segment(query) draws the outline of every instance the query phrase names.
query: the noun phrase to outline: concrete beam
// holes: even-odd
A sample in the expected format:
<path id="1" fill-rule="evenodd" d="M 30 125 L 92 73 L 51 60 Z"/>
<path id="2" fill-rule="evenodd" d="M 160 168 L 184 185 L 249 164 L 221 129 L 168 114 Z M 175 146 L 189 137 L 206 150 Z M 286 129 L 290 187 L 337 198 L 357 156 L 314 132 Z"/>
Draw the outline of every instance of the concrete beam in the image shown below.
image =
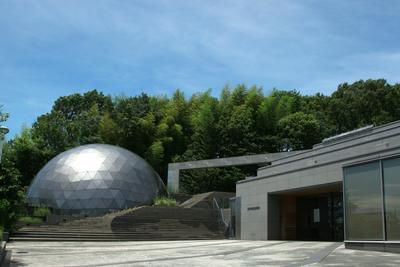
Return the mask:
<path id="1" fill-rule="evenodd" d="M 258 164 L 267 164 L 278 159 L 299 153 L 304 152 L 305 151 L 291 151 L 289 152 L 283 152 L 262 154 L 234 157 L 211 159 L 193 161 L 172 163 L 168 164 L 168 187 L 171 192 L 179 192 L 179 170 L 195 169 L 208 168 L 223 167 L 238 166 Z"/>

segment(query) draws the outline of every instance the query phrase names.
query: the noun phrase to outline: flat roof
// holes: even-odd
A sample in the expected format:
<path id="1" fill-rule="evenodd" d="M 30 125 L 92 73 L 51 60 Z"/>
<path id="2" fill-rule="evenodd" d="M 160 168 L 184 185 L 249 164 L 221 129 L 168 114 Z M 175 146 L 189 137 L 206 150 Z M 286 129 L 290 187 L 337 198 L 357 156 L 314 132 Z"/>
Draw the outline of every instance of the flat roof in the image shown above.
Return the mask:
<path id="1" fill-rule="evenodd" d="M 367 136 L 372 136 L 377 134 L 383 132 L 397 128 L 400 128 L 400 120 L 378 126 L 374 126 L 371 130 L 366 132 L 364 131 L 356 135 L 351 135 L 346 138 L 341 138 L 335 141 L 331 141 L 327 143 L 319 143 L 315 145 L 312 149 L 302 151 L 302 152 L 285 157 L 285 159 L 289 159 L 296 156 L 304 156 L 303 158 L 309 157 L 311 153 L 313 157 L 314 156 L 319 155 L 319 151 L 323 149 L 330 148 L 335 149 L 332 147 L 342 144 L 363 138 Z M 264 169 L 268 168 L 273 165 L 268 166 L 264 166 L 258 169 Z M 352 130 L 348 133 L 353 132 Z M 321 153 L 326 153 L 325 151 Z M 284 158 L 280 158 L 279 160 Z M 361 128 L 362 129 L 365 127 Z"/>
<path id="2" fill-rule="evenodd" d="M 307 164 L 298 168 L 280 172 L 273 172 L 269 175 L 267 169 L 278 167 L 282 167 L 290 164 L 294 164 L 298 161 L 305 160 L 309 160 L 322 155 L 328 154 L 358 146 L 394 136 L 400 135 L 400 120 L 383 125 L 372 127 L 370 126 L 361 128 L 360 132 L 356 130 L 343 134 L 337 135 L 338 138 L 333 137 L 328 139 L 329 141 L 324 143 L 320 143 L 314 146 L 313 149 L 303 151 L 294 155 L 290 155 L 286 157 L 278 159 L 275 161 L 271 162 L 271 165 L 258 168 L 258 171 L 263 171 L 267 173 L 253 177 L 248 177 L 244 180 L 238 181 L 237 184 L 245 183 L 280 175 L 289 172 L 294 172 L 306 168 L 313 168 L 317 166 L 312 166 Z M 365 154 L 364 151 L 360 155 L 361 158 Z M 370 152 L 375 152 L 372 148 Z M 345 161 L 348 158 L 344 158 Z M 324 165 L 328 163 L 323 163 Z"/>

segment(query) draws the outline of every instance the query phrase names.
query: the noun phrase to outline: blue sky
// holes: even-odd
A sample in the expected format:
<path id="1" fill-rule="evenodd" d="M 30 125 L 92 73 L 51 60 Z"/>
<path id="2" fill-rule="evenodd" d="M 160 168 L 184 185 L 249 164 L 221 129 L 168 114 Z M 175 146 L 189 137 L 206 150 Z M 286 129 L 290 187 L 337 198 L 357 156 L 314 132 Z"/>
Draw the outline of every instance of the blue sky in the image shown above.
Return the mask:
<path id="1" fill-rule="evenodd" d="M 55 99 L 60 96 L 95 88 L 111 95 L 136 95 L 143 91 L 152 95 L 169 94 L 177 88 L 184 90 L 187 95 L 210 88 L 216 96 L 225 84 L 235 85 L 239 83 L 263 86 L 266 92 L 274 87 L 282 89 L 296 89 L 305 95 L 320 92 L 327 94 L 333 92 L 339 83 L 371 78 L 385 78 L 391 83 L 400 82 L 400 0 L 354 0 L 350 1 L 290 0 L 211 1 L 181 0 L 152 1 L 118 0 L 70 0 L 66 1 L 40 0 L 0 0 L 0 103 L 11 116 L 7 124 L 11 129 L 10 138 L 20 131 L 23 124 L 30 125 L 38 115 L 49 112 Z"/>

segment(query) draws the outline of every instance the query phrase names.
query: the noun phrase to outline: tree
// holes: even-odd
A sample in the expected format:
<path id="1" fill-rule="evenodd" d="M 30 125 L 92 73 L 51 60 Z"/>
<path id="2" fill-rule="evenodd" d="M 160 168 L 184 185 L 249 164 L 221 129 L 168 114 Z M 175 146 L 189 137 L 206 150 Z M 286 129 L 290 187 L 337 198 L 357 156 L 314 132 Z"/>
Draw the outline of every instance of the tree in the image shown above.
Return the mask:
<path id="1" fill-rule="evenodd" d="M 314 144 L 319 143 L 322 139 L 321 132 L 321 128 L 319 123 L 312 114 L 305 114 L 302 112 L 296 112 L 285 117 L 281 119 L 278 123 L 278 127 L 281 137 L 286 140 L 285 146 L 282 150 L 293 150 L 310 149 Z"/>
<path id="2" fill-rule="evenodd" d="M 2 157 L 2 160 L 0 164 L 0 228 L 11 229 L 17 218 L 17 216 L 23 205 L 24 194 L 20 182 L 20 175 L 19 171 L 15 168 L 14 164 L 6 157 Z M 0 106 L 0 121 L 6 121 L 8 117 L 8 114 L 2 112 L 2 106 Z"/>
<path id="3" fill-rule="evenodd" d="M 99 131 L 99 125 L 102 118 L 106 113 L 112 113 L 113 109 L 113 105 L 110 96 L 106 96 L 96 90 L 92 90 L 82 94 L 75 94 L 68 96 L 64 96 L 57 99 L 50 113 L 40 116 L 33 125 L 32 130 L 32 135 L 34 139 L 41 140 L 42 144 L 47 148 L 53 150 L 55 155 L 70 148 L 85 144 L 94 143 L 103 143 Z"/>
<path id="4" fill-rule="evenodd" d="M 3 122 L 7 120 L 9 115 L 9 114 L 2 111 L 3 109 L 3 105 L 0 105 L 0 122 Z"/>
<path id="5" fill-rule="evenodd" d="M 335 125 L 335 133 L 339 133 L 348 131 L 370 124 L 380 125 L 391 121 L 400 119 L 400 109 L 398 104 L 400 101 L 400 89 L 398 84 L 393 86 L 387 83 L 386 80 L 380 79 L 378 80 L 362 80 L 349 84 L 346 83 L 339 85 L 337 90 L 332 94 L 330 104 L 326 112 L 328 113 L 333 125 Z"/>
<path id="6" fill-rule="evenodd" d="M 99 113 L 103 114 L 107 112 L 111 112 L 113 107 L 112 101 L 110 96 L 106 96 L 102 93 L 96 90 L 92 90 L 82 94 L 73 94 L 68 96 L 64 96 L 57 99 L 54 104 L 52 110 L 54 112 L 60 112 L 65 119 L 72 121 L 78 118 L 81 114 L 90 110 L 95 106 Z"/>
<path id="7" fill-rule="evenodd" d="M 31 133 L 31 129 L 27 128 L 23 128 L 22 132 L 18 135 L 11 141 L 6 144 L 4 148 L 4 153 L 3 157 L 9 162 L 12 162 L 14 166 L 18 171 L 20 175 L 20 181 L 22 186 L 28 186 L 33 178 L 39 171 L 53 156 L 53 151 L 40 147 L 40 142 L 33 139 Z"/>
<path id="8" fill-rule="evenodd" d="M 162 163 L 164 158 L 164 148 L 161 141 L 155 141 L 149 148 L 146 152 L 145 157 L 148 162 L 153 166 L 155 166 L 155 168 L 159 167 Z"/>
<path id="9" fill-rule="evenodd" d="M 100 137 L 105 143 L 112 144 L 117 144 L 118 142 L 118 126 L 114 120 L 111 116 L 110 113 L 106 112 L 102 117 L 99 123 L 99 133 Z"/>
<path id="10" fill-rule="evenodd" d="M 181 191 L 190 194 L 194 194 L 208 192 L 212 191 L 233 192 L 235 191 L 236 182 L 245 178 L 246 174 L 241 169 L 234 167 L 229 167 L 225 168 L 214 168 L 194 170 L 186 170 L 182 171 L 182 178 L 180 179 L 181 185 Z"/>
<path id="11" fill-rule="evenodd" d="M 254 122 L 252 119 L 252 114 L 250 109 L 244 105 L 242 105 L 234 108 L 230 118 L 227 120 L 227 124 L 222 137 L 224 140 L 225 145 L 222 149 L 222 154 L 230 156 L 237 156 L 256 153 L 257 149 L 256 138 L 256 133 L 254 130 Z"/>
<path id="12" fill-rule="evenodd" d="M 18 216 L 24 205 L 24 191 L 19 181 L 20 175 L 18 171 L 12 163 L 5 157 L 0 164 L 0 226 L 2 226 L 6 229 L 11 229 L 16 221 Z"/>
<path id="13" fill-rule="evenodd" d="M 186 151 L 182 156 L 181 160 L 191 160 L 213 158 L 217 157 L 219 139 L 216 127 L 215 126 L 218 120 L 218 100 L 210 95 L 210 91 L 205 92 L 205 93 L 193 96 L 189 104 L 191 107 L 190 127 L 192 134 Z"/>
<path id="14" fill-rule="evenodd" d="M 155 118 L 151 111 L 150 98 L 145 94 L 141 94 L 140 96 L 132 97 L 122 97 L 115 103 L 114 118 L 113 120 L 117 126 L 116 134 L 117 132 L 116 143 L 119 145 L 143 157 L 145 154 L 148 148 L 154 141 L 154 137 L 156 129 L 156 123 Z"/>
<path id="15" fill-rule="evenodd" d="M 162 142 L 165 149 L 165 160 L 171 160 L 185 152 L 188 141 L 190 134 L 190 124 L 189 107 L 183 92 L 179 90 L 176 90 L 173 95 L 171 99 L 166 106 L 164 112 L 165 115 L 163 119 L 160 123 L 160 130 L 157 135 Z"/>
<path id="16" fill-rule="evenodd" d="M 321 126 L 321 133 L 323 137 L 331 136 L 335 134 L 335 127 L 327 111 L 331 103 L 331 97 L 319 93 L 311 96 L 302 96 L 302 105 L 301 111 L 307 114 L 311 114 L 315 116 L 315 117 L 319 122 Z"/>
<path id="17" fill-rule="evenodd" d="M 257 105 L 261 102 L 263 97 L 260 89 L 253 87 L 250 91 L 243 85 L 238 85 L 231 93 L 227 87 L 222 93 L 219 105 L 220 115 L 220 119 L 217 125 L 217 130 L 220 135 L 221 145 L 220 143 L 219 153 L 221 157 L 234 156 L 257 153 L 259 151 L 259 147 L 256 142 L 257 141 L 256 137 L 255 110 Z"/>

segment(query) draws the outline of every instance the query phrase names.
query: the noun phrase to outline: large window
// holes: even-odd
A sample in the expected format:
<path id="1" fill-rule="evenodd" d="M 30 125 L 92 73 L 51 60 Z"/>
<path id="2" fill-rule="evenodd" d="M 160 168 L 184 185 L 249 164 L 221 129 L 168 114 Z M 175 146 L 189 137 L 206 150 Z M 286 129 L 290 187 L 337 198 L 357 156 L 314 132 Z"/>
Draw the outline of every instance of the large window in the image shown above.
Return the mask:
<path id="1" fill-rule="evenodd" d="M 346 240 L 383 240 L 383 224 L 382 220 L 383 216 L 382 205 L 382 199 L 380 169 L 379 162 L 365 164 L 349 167 L 344 169 L 345 179 L 345 198 L 346 204 L 345 208 L 346 220 Z"/>
<path id="2" fill-rule="evenodd" d="M 400 158 L 384 160 L 382 164 L 383 164 L 384 189 L 385 201 L 386 228 L 387 240 L 400 240 Z"/>
<path id="3" fill-rule="evenodd" d="M 345 218 L 346 240 L 400 240 L 400 158 L 398 157 L 348 167 L 344 168 L 344 185 L 345 207 Z"/>

